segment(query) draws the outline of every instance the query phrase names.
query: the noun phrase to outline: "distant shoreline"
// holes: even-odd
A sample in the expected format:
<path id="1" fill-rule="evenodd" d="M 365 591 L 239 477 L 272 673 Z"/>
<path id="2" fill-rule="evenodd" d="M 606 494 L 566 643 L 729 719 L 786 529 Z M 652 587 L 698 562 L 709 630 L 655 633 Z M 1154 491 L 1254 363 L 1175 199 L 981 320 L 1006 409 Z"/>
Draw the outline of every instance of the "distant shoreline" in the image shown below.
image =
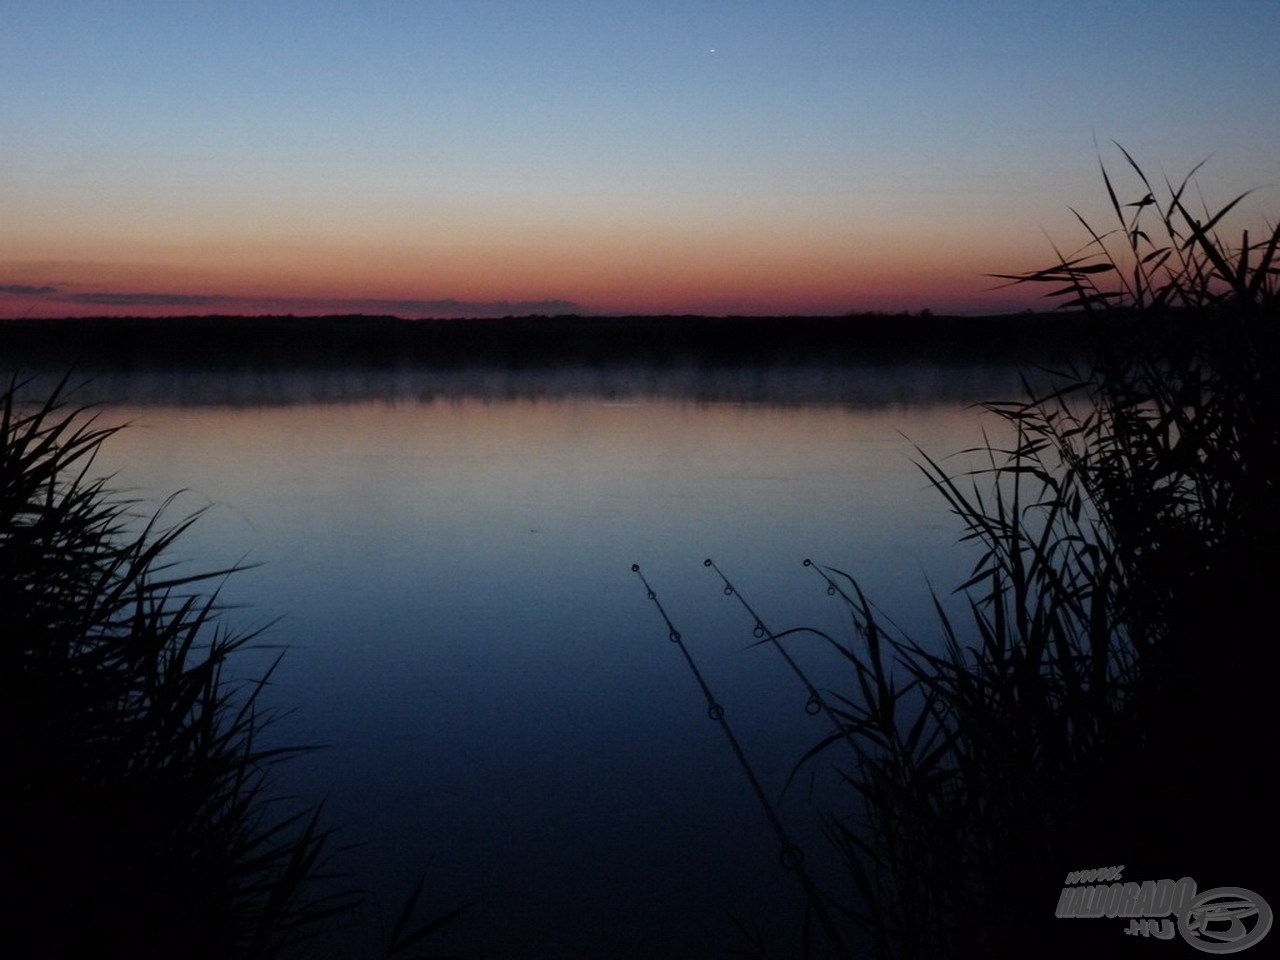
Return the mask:
<path id="1" fill-rule="evenodd" d="M 979 317 L 866 314 L 849 316 L 715 317 L 691 316 L 526 316 L 495 319 L 406 319 L 389 316 L 189 316 L 158 318 L 119 317 L 0 320 L 0 367 L 69 364 L 95 369 L 182 368 L 325 368 L 412 366 L 447 368 L 483 363 L 519 369 L 571 365 L 668 365 L 831 364 L 926 361 L 937 363 L 1005 362 L 1040 363 L 1082 358 L 1097 332 L 1094 320 L 1080 313 L 1026 313 Z"/>

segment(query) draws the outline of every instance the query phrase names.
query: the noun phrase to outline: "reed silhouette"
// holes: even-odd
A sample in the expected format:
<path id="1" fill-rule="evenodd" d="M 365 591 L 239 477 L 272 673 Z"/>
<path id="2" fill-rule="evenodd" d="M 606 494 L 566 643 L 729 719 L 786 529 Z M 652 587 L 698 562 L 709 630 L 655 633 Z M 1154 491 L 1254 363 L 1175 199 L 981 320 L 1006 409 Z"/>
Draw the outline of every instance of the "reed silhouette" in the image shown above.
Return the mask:
<path id="1" fill-rule="evenodd" d="M 821 815 L 823 828 L 843 867 L 847 888 L 805 892 L 816 908 L 843 918 L 879 957 L 1078 956 L 1121 933 L 1054 917 L 1063 875 L 1099 864 L 1128 863 L 1127 880 L 1195 877 L 1203 887 L 1265 884 L 1255 844 L 1270 816 L 1264 771 L 1278 744 L 1268 707 L 1272 674 L 1259 666 L 1275 619 L 1269 599 L 1272 554 L 1280 528 L 1276 465 L 1280 463 L 1279 226 L 1268 225 L 1260 241 L 1228 242 L 1219 231 L 1243 195 L 1216 209 L 1192 207 L 1193 176 L 1156 186 L 1121 147 L 1140 196 L 1123 204 L 1105 164 L 1101 173 L 1117 226 L 1103 232 L 1081 217 L 1088 243 L 1046 269 L 1000 277 L 1014 284 L 1051 284 L 1050 293 L 1096 331 L 1096 356 L 1089 365 L 1058 372 L 1049 387 L 1026 386 L 1024 399 L 985 405 L 998 424 L 980 453 L 985 465 L 959 476 L 922 450 L 918 464 L 980 551 L 971 576 L 958 587 L 963 615 L 933 596 L 940 633 L 928 643 L 903 635 L 860 589 L 856 575 L 805 561 L 850 615 L 854 643 L 810 630 L 769 631 L 743 598 L 758 636 L 784 650 L 800 632 L 821 637 L 848 664 L 848 689 L 823 694 L 800 667 L 802 689 L 836 724 L 800 761 L 834 763 L 848 792 Z M 833 940 L 820 949 L 806 939 L 805 955 L 841 955 Z"/>
<path id="2" fill-rule="evenodd" d="M 0 671 L 5 793 L 11 804 L 5 847 L 10 879 L 2 938 L 8 955 L 254 958 L 297 956 L 332 922 L 347 915 L 360 900 L 345 884 L 331 884 L 324 865 L 333 840 L 319 806 L 292 801 L 272 791 L 270 771 L 301 748 L 262 746 L 262 733 L 275 716 L 260 697 L 275 666 L 255 681 L 239 683 L 227 679 L 227 666 L 257 635 L 232 632 L 220 624 L 216 584 L 240 568 L 185 573 L 172 558 L 173 547 L 200 512 L 169 523 L 165 507 L 150 517 L 91 473 L 95 453 L 120 428 L 101 425 L 91 411 L 71 405 L 65 379 L 45 397 L 31 400 L 16 377 L 0 393 Z M 448 922 L 457 911 L 423 922 L 417 917 L 422 885 L 409 896 L 380 952 L 386 956 L 400 955 Z"/>

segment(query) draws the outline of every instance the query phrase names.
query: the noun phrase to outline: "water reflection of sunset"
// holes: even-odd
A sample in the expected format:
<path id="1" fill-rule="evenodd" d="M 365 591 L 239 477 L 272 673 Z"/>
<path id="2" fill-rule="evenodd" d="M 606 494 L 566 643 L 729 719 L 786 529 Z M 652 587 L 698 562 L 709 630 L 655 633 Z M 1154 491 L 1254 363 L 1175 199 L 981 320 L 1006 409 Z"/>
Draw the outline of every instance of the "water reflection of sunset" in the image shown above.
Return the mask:
<path id="1" fill-rule="evenodd" d="M 775 849 L 714 736 L 701 737 L 704 713 L 628 571 L 643 564 L 741 723 L 763 775 L 778 785 L 815 733 L 802 701 L 765 652 L 745 650 L 751 626 L 705 574 L 702 558 L 714 555 L 772 622 L 846 630 L 843 612 L 800 561 L 809 556 L 856 571 L 869 591 L 927 640 L 931 613 L 924 576 L 949 584 L 969 570 L 941 504 L 911 463 L 910 439 L 937 453 L 977 442 L 977 425 L 965 402 L 931 403 L 926 380 L 912 405 L 705 403 L 633 393 L 623 398 L 486 395 L 474 380 L 469 392 L 420 403 L 403 389 L 351 402 L 297 402 L 315 389 L 278 383 L 275 405 L 218 406 L 184 383 L 188 403 L 109 404 L 102 420 L 132 424 L 109 442 L 97 467 L 149 504 L 183 488 L 170 517 L 207 504 L 208 513 L 182 538 L 182 556 L 207 567 L 244 562 L 260 565 L 221 586 L 230 624 L 272 624 L 262 641 L 289 647 L 270 692 L 295 711 L 270 732 L 284 742 L 330 743 L 332 748 L 281 768 L 286 788 L 328 798 L 326 810 L 365 846 L 345 854 L 343 865 L 390 900 L 398 896 L 395 878 L 429 863 L 461 887 L 482 890 L 509 929 L 491 935 L 541 954 L 590 955 L 625 928 L 634 956 L 656 956 L 665 941 L 717 943 L 722 934 L 707 918 L 707 894 L 757 897 L 775 878 Z M 566 925 L 555 903 L 584 903 L 603 894 L 611 905 Z M 279 651 L 249 650 L 239 668 L 252 675 Z M 792 918 L 768 910 L 759 919 L 789 931 Z"/>

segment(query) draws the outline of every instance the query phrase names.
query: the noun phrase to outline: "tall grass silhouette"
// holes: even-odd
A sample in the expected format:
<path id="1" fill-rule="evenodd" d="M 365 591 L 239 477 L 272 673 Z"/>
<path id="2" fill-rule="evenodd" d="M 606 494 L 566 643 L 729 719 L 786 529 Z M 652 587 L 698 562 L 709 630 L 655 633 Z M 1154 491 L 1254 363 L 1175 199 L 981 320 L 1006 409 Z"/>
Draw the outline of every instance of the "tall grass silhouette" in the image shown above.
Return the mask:
<path id="1" fill-rule="evenodd" d="M 1063 949 L 1078 956 L 1080 928 L 1059 922 L 1046 940 L 1063 873 L 1100 863 L 1141 862 L 1148 870 L 1257 870 L 1249 838 L 1190 828 L 1223 817 L 1245 825 L 1266 822 L 1263 758 L 1275 755 L 1275 723 L 1268 714 L 1270 673 L 1257 667 L 1266 632 L 1274 630 L 1269 561 L 1280 532 L 1280 386 L 1277 359 L 1280 226 L 1267 225 L 1260 240 L 1227 241 L 1219 231 L 1244 194 L 1217 208 L 1193 207 L 1194 175 L 1156 187 L 1124 149 L 1120 151 L 1141 193 L 1124 204 L 1105 165 L 1101 172 L 1116 226 L 1104 231 L 1078 215 L 1088 242 L 1045 269 L 999 277 L 1013 284 L 1038 284 L 1097 329 L 1097 359 L 1088 369 L 1059 371 L 1045 389 L 1025 383 L 1025 399 L 985 405 L 1001 426 L 978 453 L 984 465 L 959 476 L 922 450 L 919 467 L 979 550 L 971 575 L 957 587 L 961 612 L 934 595 L 939 635 L 924 644 L 895 630 L 862 591 L 854 574 L 804 561 L 849 614 L 855 644 L 824 638 L 847 664 L 846 689 L 819 695 L 838 723 L 800 762 L 831 760 L 849 793 L 821 816 L 850 885 L 815 895 L 844 914 L 880 957 L 1000 956 Z M 1244 883 L 1242 877 L 1221 875 L 1203 882 Z M 802 677 L 812 702 L 820 682 Z"/>
<path id="2" fill-rule="evenodd" d="M 0 623 L 5 795 L 11 802 L 5 847 L 9 872 L 3 942 L 15 956 L 93 956 L 255 958 L 296 956 L 359 900 L 340 884 L 321 884 L 333 832 L 322 824 L 320 807 L 286 799 L 271 791 L 271 770 L 299 749 L 263 746 L 262 733 L 275 715 L 261 703 L 274 666 L 255 682 L 231 682 L 227 665 L 257 634 L 229 632 L 219 621 L 217 584 L 238 569 L 186 572 L 171 558 L 174 546 L 200 513 L 168 523 L 164 509 L 150 517 L 90 474 L 96 453 L 117 430 L 70 403 L 65 379 L 41 400 L 29 400 L 16 377 L 0 393 Z M 452 918 L 457 911 L 421 924 L 415 919 L 421 885 L 407 900 L 383 949 L 387 957 L 407 951 Z"/>

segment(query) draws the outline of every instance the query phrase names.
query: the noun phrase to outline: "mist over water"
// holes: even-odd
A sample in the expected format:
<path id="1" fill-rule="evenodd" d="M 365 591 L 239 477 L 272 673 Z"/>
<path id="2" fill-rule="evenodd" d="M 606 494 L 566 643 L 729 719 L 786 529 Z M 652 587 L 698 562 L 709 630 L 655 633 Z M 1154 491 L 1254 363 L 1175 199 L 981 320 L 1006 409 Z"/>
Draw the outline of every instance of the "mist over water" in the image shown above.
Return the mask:
<path id="1" fill-rule="evenodd" d="M 914 444 L 939 457 L 978 443 L 982 424 L 971 403 L 1015 393 L 1011 376 L 977 368 L 877 368 L 864 370 L 738 370 L 697 378 L 692 370 L 605 378 L 597 371 L 519 375 L 497 370 L 328 375 L 101 378 L 89 388 L 109 403 L 103 417 L 132 425 L 110 441 L 98 466 L 151 503 L 184 489 L 174 512 L 209 507 L 178 550 L 200 569 L 242 561 L 259 565 L 224 585 L 228 626 L 270 626 L 262 642 L 288 647 L 268 699 L 291 712 L 269 732 L 278 742 L 328 745 L 279 769 L 281 789 L 325 802 L 345 850 L 334 861 L 391 916 L 420 873 L 437 909 L 479 899 L 446 942 L 485 956 L 707 956 L 738 941 L 724 910 L 757 920 L 780 946 L 798 938 L 802 899 L 781 869 L 768 825 L 631 565 L 638 562 L 700 663 L 770 793 L 778 797 L 796 759 L 827 731 L 804 711 L 805 693 L 770 647 L 753 647 L 752 620 L 701 561 L 712 556 L 773 630 L 806 624 L 846 639 L 846 618 L 804 558 L 848 570 L 896 622 L 926 642 L 931 635 L 930 581 L 943 593 L 965 576 L 970 558 L 954 544 L 960 532 L 912 462 Z M 831 797 L 835 756 L 812 763 L 781 800 L 818 873 L 824 870 L 822 840 L 808 831 L 810 795 Z M 834 656 L 807 640 L 790 649 L 835 690 L 852 691 Z M 378 926 L 373 908 L 334 945 L 366 944 Z M 264 668 L 279 650 L 256 650 L 242 662 L 246 676 Z"/>
<path id="2" fill-rule="evenodd" d="M 361 402 L 406 403 L 476 400 L 483 402 L 583 398 L 599 400 L 666 400 L 779 406 L 816 405 L 867 408 L 971 403 L 1019 395 L 1019 371 L 1011 362 L 955 363 L 921 360 L 913 362 L 873 362 L 835 365 L 809 362 L 712 366 L 694 363 L 535 366 L 526 368 L 478 363 L 436 369 L 409 364 L 396 367 L 339 367 L 330 369 L 232 366 L 214 372 L 153 365 L 126 372 L 109 367 L 92 371 L 76 393 L 82 401 L 129 405 L 250 407 Z M 53 387 L 64 370 L 37 372 L 36 387 Z"/>

